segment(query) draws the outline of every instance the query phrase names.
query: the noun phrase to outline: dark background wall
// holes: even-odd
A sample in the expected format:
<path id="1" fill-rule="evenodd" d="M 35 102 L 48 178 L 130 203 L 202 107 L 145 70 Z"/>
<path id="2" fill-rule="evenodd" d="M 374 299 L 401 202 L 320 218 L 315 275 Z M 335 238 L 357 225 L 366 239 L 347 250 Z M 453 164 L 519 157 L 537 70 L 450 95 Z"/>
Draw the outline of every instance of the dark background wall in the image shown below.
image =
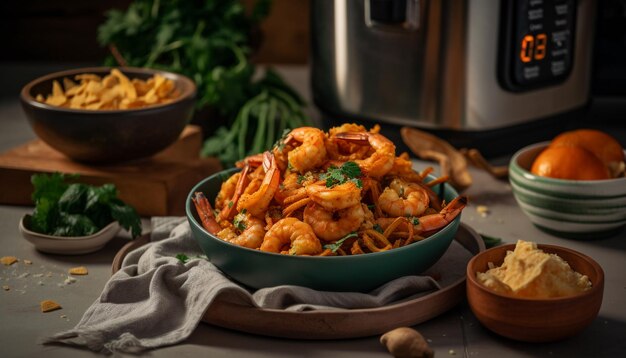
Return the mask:
<path id="1" fill-rule="evenodd" d="M 0 4 L 0 30 L 3 36 L 0 46 L 0 62 L 28 62 L 32 61 L 53 62 L 100 62 L 106 55 L 108 50 L 99 46 L 97 39 L 97 28 L 104 20 L 104 13 L 111 8 L 125 9 L 132 0 L 2 0 Z M 262 25 L 263 41 L 255 60 L 262 63 L 288 63 L 299 64 L 306 63 L 308 58 L 309 0 L 274 0 L 271 14 Z M 243 0 L 248 7 L 255 0 Z"/>

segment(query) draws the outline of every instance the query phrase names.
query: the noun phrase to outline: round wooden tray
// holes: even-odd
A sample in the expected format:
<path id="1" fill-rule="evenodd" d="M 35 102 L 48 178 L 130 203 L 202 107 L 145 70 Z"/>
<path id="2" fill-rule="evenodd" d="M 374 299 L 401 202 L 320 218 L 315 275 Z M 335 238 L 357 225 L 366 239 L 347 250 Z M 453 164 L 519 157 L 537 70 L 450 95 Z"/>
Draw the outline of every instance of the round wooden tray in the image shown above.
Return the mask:
<path id="1" fill-rule="evenodd" d="M 429 320 L 447 311 L 458 304 L 465 296 L 465 275 L 463 277 L 435 292 L 418 298 L 382 307 L 362 309 L 340 309 L 297 312 L 273 309 L 267 309 L 238 305 L 229 302 L 218 300 L 212 303 L 203 316 L 202 321 L 214 325 L 243 332 L 276 337 L 300 339 L 345 339 L 378 335 L 400 326 L 412 326 Z M 461 224 L 454 239 L 474 255 L 485 250 L 484 242 L 476 232 L 465 224 Z M 112 266 L 113 274 L 119 270 L 125 256 L 131 251 L 149 242 L 149 236 L 142 236 L 124 246 L 115 256 Z"/>

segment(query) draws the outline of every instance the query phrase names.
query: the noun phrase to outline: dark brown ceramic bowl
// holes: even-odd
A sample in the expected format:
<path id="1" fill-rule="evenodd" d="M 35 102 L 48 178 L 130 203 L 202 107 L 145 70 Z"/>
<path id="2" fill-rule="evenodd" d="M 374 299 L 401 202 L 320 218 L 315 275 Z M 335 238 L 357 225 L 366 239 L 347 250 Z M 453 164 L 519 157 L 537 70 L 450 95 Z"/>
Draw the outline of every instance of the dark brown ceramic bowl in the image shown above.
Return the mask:
<path id="1" fill-rule="evenodd" d="M 196 86 L 192 80 L 179 74 L 150 69 L 126 67 L 120 69 L 129 79 L 138 78 L 146 80 L 157 73 L 174 81 L 176 87 L 181 93 L 180 97 L 169 103 L 134 109 L 112 110 L 87 110 L 62 108 L 38 102 L 34 99 L 38 94 L 47 95 L 52 92 L 52 83 L 55 79 L 61 82 L 64 77 L 73 78 L 76 74 L 90 73 L 105 75 L 110 73 L 111 67 L 95 67 L 93 68 L 82 68 L 53 73 L 39 78 L 27 84 L 21 91 L 21 102 L 30 124 L 39 138 L 55 149 L 77 161 L 91 163 L 104 163 L 119 162 L 148 157 L 164 149 L 175 141 L 191 118 L 194 109 Z"/>
<path id="2" fill-rule="evenodd" d="M 576 271 L 588 277 L 592 284 L 592 289 L 576 295 L 556 298 L 522 298 L 496 292 L 477 282 L 476 273 L 488 271 L 488 262 L 493 262 L 497 267 L 502 264 L 507 251 L 514 251 L 515 245 L 511 244 L 496 247 L 480 253 L 470 260 L 467 267 L 467 295 L 470 308 L 481 323 L 493 332 L 512 339 L 528 342 L 546 342 L 559 340 L 579 333 L 595 319 L 598 313 L 602 302 L 604 283 L 604 274 L 602 268 L 591 258 L 573 250 L 551 245 L 538 245 L 544 252 L 556 254 L 566 261 Z"/>

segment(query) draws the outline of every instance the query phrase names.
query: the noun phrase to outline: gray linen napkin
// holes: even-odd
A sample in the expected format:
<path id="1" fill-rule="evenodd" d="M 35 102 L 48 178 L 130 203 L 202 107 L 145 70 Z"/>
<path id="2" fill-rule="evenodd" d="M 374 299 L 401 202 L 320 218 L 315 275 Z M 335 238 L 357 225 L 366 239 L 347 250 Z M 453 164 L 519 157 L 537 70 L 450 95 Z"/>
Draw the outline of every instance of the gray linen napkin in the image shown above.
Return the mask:
<path id="1" fill-rule="evenodd" d="M 429 276 L 406 276 L 390 282 L 367 294 L 351 292 L 324 292 L 296 286 L 282 286 L 262 289 L 252 292 L 227 278 L 222 272 L 205 259 L 193 259 L 184 264 L 174 257 L 179 253 L 184 253 L 192 258 L 203 254 L 192 235 L 186 218 L 158 217 L 152 219 L 151 243 L 128 254 L 122 265 L 122 269 L 112 276 L 100 296 L 85 313 L 80 321 L 73 329 L 44 338 L 41 343 L 62 343 L 84 347 L 105 353 L 115 352 L 139 352 L 146 349 L 174 344 L 185 340 L 197 326 L 205 311 L 217 297 L 242 305 L 297 311 L 378 307 L 424 295 L 460 278 L 465 273 L 463 268 L 452 269 L 448 264 L 456 262 L 464 267 L 471 254 L 455 241 L 440 261 L 429 271 L 457 273 L 443 277 L 439 283 Z"/>

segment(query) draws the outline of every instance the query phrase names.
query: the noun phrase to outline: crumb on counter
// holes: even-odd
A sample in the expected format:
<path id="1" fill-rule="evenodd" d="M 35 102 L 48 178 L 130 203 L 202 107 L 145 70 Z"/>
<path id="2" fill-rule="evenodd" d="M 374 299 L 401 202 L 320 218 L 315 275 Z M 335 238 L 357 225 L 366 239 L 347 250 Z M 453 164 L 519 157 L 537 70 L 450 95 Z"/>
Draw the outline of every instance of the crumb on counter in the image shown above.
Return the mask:
<path id="1" fill-rule="evenodd" d="M 16 257 L 12 256 L 5 256 L 0 258 L 0 261 L 3 265 L 8 266 L 9 266 L 19 261 L 18 260 Z"/>
<path id="2" fill-rule="evenodd" d="M 79 267 L 70 268 L 68 272 L 72 275 L 86 275 L 88 274 L 88 270 L 87 268 L 83 266 L 79 266 Z"/>
<path id="3" fill-rule="evenodd" d="M 490 214 L 490 211 L 488 207 L 484 205 L 478 205 L 476 208 L 477 213 L 479 213 L 481 217 L 485 218 L 486 217 Z"/>

